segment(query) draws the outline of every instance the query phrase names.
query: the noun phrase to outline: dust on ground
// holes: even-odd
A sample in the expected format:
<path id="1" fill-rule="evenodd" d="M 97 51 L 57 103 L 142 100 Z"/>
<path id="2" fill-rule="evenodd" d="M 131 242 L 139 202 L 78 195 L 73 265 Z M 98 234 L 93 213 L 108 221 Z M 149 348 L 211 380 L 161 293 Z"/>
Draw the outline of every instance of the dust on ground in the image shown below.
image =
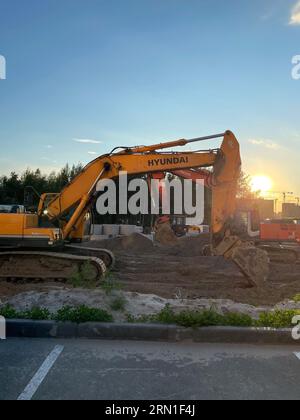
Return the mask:
<path id="1" fill-rule="evenodd" d="M 208 243 L 209 238 L 205 236 L 178 239 L 175 245 L 169 246 L 154 246 L 150 240 L 142 235 L 136 234 L 134 236 L 99 242 L 92 242 L 85 245 L 88 246 L 111 249 L 115 253 L 117 262 L 111 276 L 122 285 L 125 293 L 129 292 L 134 296 L 143 295 L 143 299 L 147 301 L 146 295 L 155 296 L 155 299 L 163 299 L 163 304 L 168 300 L 172 300 L 190 303 L 198 299 L 215 300 L 227 300 L 257 307 L 271 307 L 287 299 L 291 299 L 300 292 L 300 264 L 278 264 L 272 263 L 269 279 L 265 286 L 260 288 L 249 288 L 244 277 L 234 263 L 225 260 L 221 257 L 207 257 L 201 256 L 201 251 L 204 245 Z M 69 290 L 55 284 L 13 284 L 0 282 L 0 297 L 3 301 L 9 299 L 18 294 L 33 291 L 52 295 L 59 286 L 61 291 Z M 133 306 L 137 304 L 137 300 L 133 300 Z"/>

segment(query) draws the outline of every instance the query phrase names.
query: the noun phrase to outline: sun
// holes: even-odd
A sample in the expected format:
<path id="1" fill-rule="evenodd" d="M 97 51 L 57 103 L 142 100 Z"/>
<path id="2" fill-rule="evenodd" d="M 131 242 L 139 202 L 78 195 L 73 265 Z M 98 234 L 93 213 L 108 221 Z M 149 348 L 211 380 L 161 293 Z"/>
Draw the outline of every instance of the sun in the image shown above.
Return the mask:
<path id="1" fill-rule="evenodd" d="M 271 178 L 267 176 L 258 175 L 253 177 L 252 176 L 251 184 L 251 188 L 253 192 L 257 192 L 266 193 L 271 191 L 273 186 L 273 183 Z"/>

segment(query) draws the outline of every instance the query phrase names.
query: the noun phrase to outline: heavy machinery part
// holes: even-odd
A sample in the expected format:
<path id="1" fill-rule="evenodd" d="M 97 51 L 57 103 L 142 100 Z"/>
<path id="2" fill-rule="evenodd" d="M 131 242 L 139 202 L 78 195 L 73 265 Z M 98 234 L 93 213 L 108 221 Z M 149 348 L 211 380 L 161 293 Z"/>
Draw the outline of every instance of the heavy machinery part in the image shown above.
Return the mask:
<path id="1" fill-rule="evenodd" d="M 8 280 L 25 281 L 39 280 L 64 281 L 71 280 L 72 276 L 80 273 L 84 274 L 85 280 L 98 281 L 105 275 L 107 268 L 101 259 L 93 257 L 79 256 L 69 254 L 49 252 L 19 251 L 0 252 L 0 278 Z"/>
<path id="2" fill-rule="evenodd" d="M 60 253 L 64 254 L 66 253 L 72 255 L 79 256 L 94 257 L 102 260 L 105 265 L 107 269 L 113 268 L 115 264 L 115 256 L 110 250 L 90 247 L 86 247 L 81 245 L 71 244 L 66 244 L 60 247 L 44 248 L 40 248 L 40 252 Z M 24 249 L 23 247 L 9 246 L 0 246 L 0 253 L 7 251 L 11 252 L 14 251 L 20 251 Z M 29 251 L 29 250 L 36 251 L 38 248 L 33 248 L 27 247 L 26 250 Z"/>
<path id="3" fill-rule="evenodd" d="M 283 219 L 272 219 L 264 221 L 260 225 L 260 237 L 261 241 L 268 242 L 287 242 L 297 244 L 299 244 L 300 240 L 300 225 L 298 220 L 287 219 L 281 218 Z"/>
<path id="4" fill-rule="evenodd" d="M 121 172 L 126 172 L 130 175 L 138 175 L 161 172 L 171 172 L 175 170 L 193 169 L 213 167 L 212 175 L 213 195 L 212 218 L 212 229 L 214 234 L 220 232 L 228 219 L 233 216 L 236 206 L 236 193 L 241 164 L 239 143 L 232 132 L 228 131 L 221 135 L 189 140 L 179 140 L 174 142 L 150 146 L 144 146 L 130 149 L 126 149 L 122 152 L 101 156 L 86 166 L 82 172 L 55 198 L 48 203 L 46 207 L 41 206 L 39 210 L 40 214 L 46 212 L 48 218 L 52 223 L 57 224 L 62 220 L 62 236 L 64 240 L 70 239 L 80 227 L 83 222 L 83 216 L 93 203 L 97 185 L 100 180 L 117 178 Z M 193 142 L 219 137 L 224 137 L 222 144 L 220 149 L 206 150 L 195 152 L 165 152 L 159 153 L 156 151 L 175 146 L 182 146 Z"/>
<path id="5" fill-rule="evenodd" d="M 299 254 L 300 250 L 298 251 L 290 247 L 278 244 L 279 245 L 269 245 L 265 244 L 267 245 L 258 245 L 258 248 L 266 252 L 267 252 L 271 262 L 286 264 L 296 264 L 299 259 Z"/>
<path id="6" fill-rule="evenodd" d="M 115 263 L 115 256 L 110 250 L 90 247 L 85 247 L 78 245 L 73 244 L 71 245 L 65 245 L 65 248 L 68 253 L 73 255 L 90 257 L 94 257 L 99 259 L 103 261 L 106 266 L 107 269 L 111 269 L 114 267 Z"/>
<path id="7" fill-rule="evenodd" d="M 264 286 L 268 278 L 270 269 L 270 259 L 267 252 L 254 246 L 252 242 L 241 241 L 239 237 L 231 235 L 227 235 L 215 248 L 212 248 L 212 255 L 222 255 L 227 259 L 232 260 L 238 267 L 248 280 L 250 286 L 255 287 L 260 287 Z"/>
<path id="8" fill-rule="evenodd" d="M 260 288 L 265 286 L 269 275 L 269 271 L 270 260 L 267 252 L 255 247 L 239 246 L 232 251 L 231 259 L 239 268 L 248 280 L 250 286 L 255 287 L 260 287 Z"/>
<path id="9" fill-rule="evenodd" d="M 214 187 L 213 186 L 213 175 L 211 171 L 203 169 L 197 169 L 191 170 L 192 169 L 188 169 L 184 170 L 172 171 L 172 174 L 181 178 L 188 179 L 189 179 L 197 183 L 204 183 L 205 187 L 210 188 Z"/>

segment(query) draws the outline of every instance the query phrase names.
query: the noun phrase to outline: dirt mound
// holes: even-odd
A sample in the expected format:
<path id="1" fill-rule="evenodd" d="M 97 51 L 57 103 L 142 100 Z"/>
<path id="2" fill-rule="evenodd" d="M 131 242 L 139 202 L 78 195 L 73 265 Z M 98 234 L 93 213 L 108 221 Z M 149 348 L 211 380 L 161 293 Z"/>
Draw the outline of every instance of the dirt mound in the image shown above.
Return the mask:
<path id="1" fill-rule="evenodd" d="M 192 237 L 185 237 L 179 238 L 172 248 L 166 249 L 165 248 L 165 252 L 169 255 L 177 255 L 183 257 L 198 257 L 203 255 L 203 247 L 210 243 L 210 235 L 208 234 Z"/>
<path id="2" fill-rule="evenodd" d="M 113 273 L 118 282 L 124 285 L 124 290 L 146 294 L 155 294 L 164 298 L 195 299 L 199 298 L 216 299 L 228 299 L 245 304 L 270 306 L 291 298 L 300 293 L 300 265 L 276 264 L 272 263 L 269 277 L 264 287 L 249 288 L 248 282 L 234 263 L 221 257 L 214 257 L 171 255 L 172 249 L 154 248 L 155 252 L 142 255 L 131 255 L 119 254 L 117 260 L 120 271 Z"/>
<path id="3" fill-rule="evenodd" d="M 122 252 L 143 253 L 147 253 L 153 250 L 154 246 L 152 240 L 143 235 L 138 233 L 134 233 L 133 235 L 127 236 L 111 239 L 101 241 L 97 241 L 89 242 L 82 246 L 97 248 L 104 248 L 112 251 L 113 252 Z"/>
<path id="4" fill-rule="evenodd" d="M 168 224 L 160 224 L 162 225 L 158 225 L 157 230 L 155 236 L 155 240 L 161 244 L 162 245 L 171 246 L 176 244 L 178 239 L 175 234 L 170 225 Z"/>
<path id="5" fill-rule="evenodd" d="M 146 237 L 140 234 L 136 233 L 134 233 L 134 234 L 120 238 L 118 243 L 117 246 L 120 246 L 122 250 L 126 251 L 135 252 L 141 252 L 141 253 L 150 251 L 152 250 L 154 246 L 152 241 Z"/>

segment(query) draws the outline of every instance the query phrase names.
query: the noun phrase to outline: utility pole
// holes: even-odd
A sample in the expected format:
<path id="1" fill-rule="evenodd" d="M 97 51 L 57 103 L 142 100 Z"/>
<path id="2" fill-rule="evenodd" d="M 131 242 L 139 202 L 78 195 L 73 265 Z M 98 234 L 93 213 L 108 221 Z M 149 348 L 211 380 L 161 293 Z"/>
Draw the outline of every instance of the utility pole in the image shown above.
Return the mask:
<path id="1" fill-rule="evenodd" d="M 277 207 L 278 203 L 278 199 L 277 198 L 274 200 L 275 214 L 276 216 L 277 212 L 278 206 Z"/>
<path id="2" fill-rule="evenodd" d="M 283 202 L 285 205 L 286 201 L 286 197 L 289 195 L 294 195 L 294 193 L 292 192 L 285 192 L 281 193 L 283 194 Z"/>
<path id="3" fill-rule="evenodd" d="M 279 206 L 280 200 L 279 198 L 275 198 L 276 196 L 281 195 L 282 197 L 282 204 L 286 204 L 287 198 L 289 196 L 294 196 L 294 193 L 292 192 L 273 191 L 272 191 L 270 191 L 269 194 L 272 194 L 273 198 L 274 196 L 275 209 L 275 213 L 279 212 Z M 300 197 L 295 198 L 298 199 L 298 206 L 300 203 Z"/>

